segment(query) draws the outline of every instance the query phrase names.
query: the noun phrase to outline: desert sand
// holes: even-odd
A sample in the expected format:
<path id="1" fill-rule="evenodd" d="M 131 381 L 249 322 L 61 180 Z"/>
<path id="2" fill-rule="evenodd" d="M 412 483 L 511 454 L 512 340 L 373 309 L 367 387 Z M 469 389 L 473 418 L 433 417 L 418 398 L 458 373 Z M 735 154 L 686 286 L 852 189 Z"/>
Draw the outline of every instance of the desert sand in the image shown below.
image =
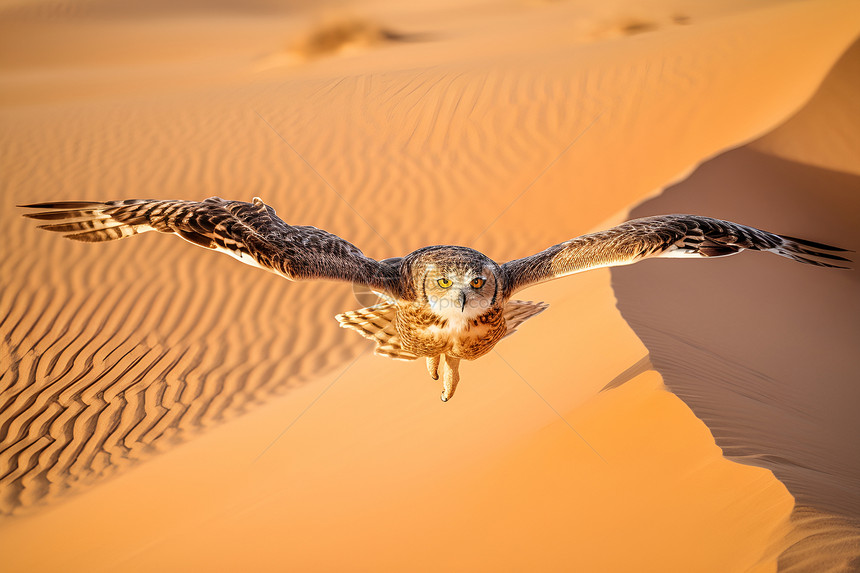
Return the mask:
<path id="1" fill-rule="evenodd" d="M 0 554 L 8 571 L 296 570 L 301 571 L 839 571 L 857 567 L 860 545 L 860 456 L 858 450 L 860 283 L 857 272 L 815 268 L 756 252 L 710 261 L 660 260 L 579 275 L 526 290 L 520 296 L 551 305 L 481 360 L 464 364 L 458 394 L 446 404 L 420 362 L 397 362 L 371 355 L 369 342 L 338 327 L 334 314 L 362 306 L 347 283 L 293 283 L 155 232 L 110 244 L 84 245 L 39 231 L 14 205 L 76 199 L 262 197 L 285 221 L 333 231 L 380 260 L 432 244 L 466 244 L 501 262 L 638 215 L 698 212 L 854 250 L 860 249 L 860 5 L 850 0 L 787 2 L 606 2 L 337 2 L 139 2 L 4 0 L 0 6 L 0 218 Z"/>

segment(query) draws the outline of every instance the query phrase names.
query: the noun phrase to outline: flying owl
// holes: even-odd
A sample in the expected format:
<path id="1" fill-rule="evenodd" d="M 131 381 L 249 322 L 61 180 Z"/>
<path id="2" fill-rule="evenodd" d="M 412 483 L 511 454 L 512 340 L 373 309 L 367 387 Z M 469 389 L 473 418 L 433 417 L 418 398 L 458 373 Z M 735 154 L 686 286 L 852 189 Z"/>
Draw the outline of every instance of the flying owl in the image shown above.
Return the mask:
<path id="1" fill-rule="evenodd" d="M 513 333 L 522 323 L 548 308 L 546 304 L 511 299 L 518 292 L 533 285 L 591 269 L 630 264 L 651 257 L 720 257 L 748 250 L 768 251 L 804 263 L 826 267 L 847 268 L 834 263 L 851 260 L 834 253 L 845 249 L 772 233 L 739 224 L 702 216 L 673 214 L 632 220 L 610 229 L 577 237 L 526 257 L 499 264 L 474 249 L 460 246 L 427 246 L 401 257 L 378 261 L 364 255 L 356 246 L 333 234 L 311 226 L 291 226 L 278 217 L 274 209 L 256 197 L 250 203 L 213 197 L 201 202 L 178 200 L 126 200 L 102 202 L 49 202 L 22 206 L 42 210 L 24 216 L 51 222 L 39 228 L 62 233 L 68 238 L 89 243 L 119 239 L 148 231 L 174 233 L 191 243 L 230 255 L 247 264 L 269 270 L 291 280 L 342 280 L 366 287 L 382 296 L 379 304 L 337 315 L 340 325 L 374 341 L 376 354 L 406 360 L 425 358 L 431 378 L 442 379 L 442 401 L 449 401 L 458 385 L 460 360 L 473 360 L 486 354 L 503 338 Z"/>

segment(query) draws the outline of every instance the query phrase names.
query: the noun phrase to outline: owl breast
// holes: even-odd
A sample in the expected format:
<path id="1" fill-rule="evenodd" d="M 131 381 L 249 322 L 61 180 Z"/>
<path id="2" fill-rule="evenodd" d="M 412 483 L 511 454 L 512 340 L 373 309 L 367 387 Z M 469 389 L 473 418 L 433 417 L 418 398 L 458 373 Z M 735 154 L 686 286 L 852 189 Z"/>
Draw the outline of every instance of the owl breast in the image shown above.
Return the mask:
<path id="1" fill-rule="evenodd" d="M 491 308 L 482 314 L 466 320 L 454 320 L 437 316 L 429 309 L 406 303 L 399 308 L 396 319 L 396 327 L 404 349 L 419 356 L 435 356 L 444 353 L 453 357 L 472 360 L 485 354 L 508 332 L 502 308 Z"/>

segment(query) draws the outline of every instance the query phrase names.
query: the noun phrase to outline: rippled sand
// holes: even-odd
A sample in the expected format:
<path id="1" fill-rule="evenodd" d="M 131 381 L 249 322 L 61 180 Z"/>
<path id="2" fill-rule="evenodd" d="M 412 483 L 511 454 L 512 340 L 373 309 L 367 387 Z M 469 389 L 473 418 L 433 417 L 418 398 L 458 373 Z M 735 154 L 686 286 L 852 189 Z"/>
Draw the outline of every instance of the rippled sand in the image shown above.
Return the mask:
<path id="1" fill-rule="evenodd" d="M 4 203 L 0 219 L 0 547 L 11 570 L 62 569 L 255 569 L 566 570 L 822 570 L 858 556 L 855 362 L 847 358 L 860 340 L 857 273 L 821 270 L 753 253 L 716 261 L 661 261 L 583 275 L 533 288 L 527 297 L 552 305 L 484 359 L 465 365 L 456 400 L 444 405 L 421 365 L 370 357 L 366 341 L 337 327 L 334 314 L 361 306 L 347 284 L 291 283 L 155 232 L 112 244 L 80 245 L 37 230 L 12 205 L 68 199 L 262 197 L 289 223 L 314 225 L 341 235 L 375 258 L 398 256 L 428 244 L 463 244 L 505 261 L 631 216 L 664 212 L 697 212 L 854 249 L 860 248 L 857 47 L 860 13 L 852 1 L 686 5 L 614 3 L 597 8 L 582 2 L 436 5 L 383 3 L 320 11 L 302 3 L 128 4 L 122 11 L 105 2 L 0 4 L 0 181 Z"/>

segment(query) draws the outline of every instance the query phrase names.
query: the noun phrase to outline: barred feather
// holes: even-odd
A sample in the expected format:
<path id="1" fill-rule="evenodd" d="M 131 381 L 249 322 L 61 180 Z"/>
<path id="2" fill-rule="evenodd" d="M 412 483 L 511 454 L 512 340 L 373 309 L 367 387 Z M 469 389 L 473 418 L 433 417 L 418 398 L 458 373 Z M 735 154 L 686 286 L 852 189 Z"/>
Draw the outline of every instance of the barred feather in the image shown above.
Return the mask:
<path id="1" fill-rule="evenodd" d="M 416 359 L 417 355 L 402 349 L 402 341 L 395 327 L 395 319 L 398 307 L 393 303 L 382 303 L 373 306 L 343 313 L 335 316 L 341 327 L 353 330 L 376 343 L 375 354 L 397 359 L 410 360 Z M 511 300 L 506 304 L 503 314 L 507 328 L 505 336 L 511 335 L 527 320 L 539 314 L 548 308 L 548 304 L 541 302 Z"/>
<path id="2" fill-rule="evenodd" d="M 548 304 L 542 302 L 538 302 L 514 300 L 508 300 L 503 314 L 506 322 L 507 330 L 505 337 L 509 336 L 515 332 L 519 326 L 529 319 L 539 314 L 548 308 Z"/>
<path id="3" fill-rule="evenodd" d="M 852 262 L 847 258 L 834 253 L 848 250 L 829 245 L 772 233 L 736 223 L 695 215 L 663 215 L 632 220 L 607 230 L 581 236 L 553 246 L 533 255 L 505 263 L 502 268 L 508 279 L 506 294 L 510 295 L 530 285 L 597 268 L 631 264 L 650 257 L 716 257 L 732 255 L 744 250 L 766 251 L 804 263 L 823 267 L 848 268 L 833 262 Z"/>
<path id="4" fill-rule="evenodd" d="M 274 210 L 257 197 L 250 203 L 213 197 L 201 202 L 180 200 L 128 200 L 101 202 L 55 202 L 31 204 L 22 207 L 42 210 L 23 216 L 42 221 L 56 221 L 39 226 L 44 230 L 61 233 L 70 239 L 85 242 L 111 241 L 150 231 L 175 234 L 193 244 L 225 253 L 247 264 L 277 273 L 291 280 L 316 279 L 341 280 L 365 285 L 379 291 L 394 295 L 399 294 L 399 277 L 395 266 L 381 263 L 364 255 L 358 248 L 340 237 L 311 226 L 292 226 L 279 219 Z"/>
<path id="5" fill-rule="evenodd" d="M 382 303 L 377 305 L 343 313 L 335 317 L 341 327 L 353 330 L 365 337 L 377 343 L 374 350 L 376 354 L 396 359 L 409 360 L 415 360 L 418 356 L 403 349 L 401 345 L 401 340 L 395 326 L 395 319 L 398 307 L 393 303 Z"/>

